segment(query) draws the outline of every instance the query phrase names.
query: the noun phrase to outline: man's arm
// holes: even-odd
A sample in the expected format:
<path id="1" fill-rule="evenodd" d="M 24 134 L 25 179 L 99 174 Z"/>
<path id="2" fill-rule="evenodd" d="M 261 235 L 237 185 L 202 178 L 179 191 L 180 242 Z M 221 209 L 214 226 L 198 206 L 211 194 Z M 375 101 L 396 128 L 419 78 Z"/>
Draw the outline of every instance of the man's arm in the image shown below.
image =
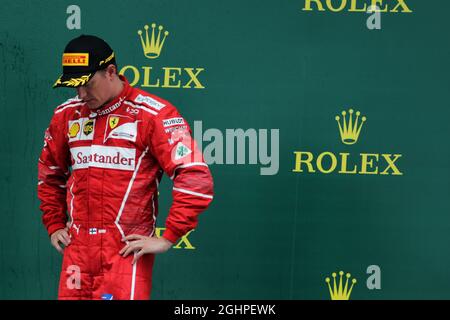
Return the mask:
<path id="1" fill-rule="evenodd" d="M 213 180 L 209 169 L 203 158 L 202 154 L 191 135 L 190 127 L 174 107 L 167 104 L 153 120 L 146 135 L 151 154 L 155 157 L 165 172 L 173 181 L 173 202 L 166 220 L 166 229 L 161 238 L 151 238 L 135 235 L 130 235 L 123 240 L 130 241 L 119 253 L 125 257 L 132 252 L 137 252 L 133 263 L 144 253 L 160 253 L 166 251 L 183 236 L 198 225 L 198 215 L 208 207 L 213 198 Z"/>
<path id="2" fill-rule="evenodd" d="M 38 163 L 38 197 L 41 201 L 40 208 L 42 212 L 42 220 L 50 237 L 58 230 L 66 228 L 67 217 L 66 212 L 67 208 L 66 201 L 66 185 L 69 174 L 68 166 L 70 159 L 68 152 L 67 138 L 65 136 L 65 124 L 60 113 L 55 113 L 50 124 L 45 133 L 44 144 Z"/>
<path id="3" fill-rule="evenodd" d="M 209 169 L 203 158 L 201 150 L 199 150 L 195 141 L 191 136 L 191 131 L 189 125 L 173 106 L 168 105 L 155 117 L 151 132 L 149 132 L 151 150 L 153 154 L 157 159 L 165 172 L 173 181 L 173 202 L 166 221 L 166 229 L 162 237 L 175 244 L 179 239 L 197 226 L 199 214 L 207 208 L 213 199 L 213 180 Z M 170 125 L 173 123 L 179 123 L 176 125 Z"/>

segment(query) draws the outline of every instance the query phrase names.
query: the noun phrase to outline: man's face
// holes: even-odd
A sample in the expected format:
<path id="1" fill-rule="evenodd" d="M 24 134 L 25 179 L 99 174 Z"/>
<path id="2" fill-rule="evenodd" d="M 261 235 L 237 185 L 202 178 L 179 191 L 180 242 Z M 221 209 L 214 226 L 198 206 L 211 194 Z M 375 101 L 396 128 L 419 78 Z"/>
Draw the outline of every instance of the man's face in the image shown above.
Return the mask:
<path id="1" fill-rule="evenodd" d="M 108 76 L 108 71 L 97 71 L 90 81 L 86 85 L 82 86 L 76 88 L 78 97 L 88 104 L 89 109 L 93 110 L 98 108 L 111 100 L 111 82 Z"/>

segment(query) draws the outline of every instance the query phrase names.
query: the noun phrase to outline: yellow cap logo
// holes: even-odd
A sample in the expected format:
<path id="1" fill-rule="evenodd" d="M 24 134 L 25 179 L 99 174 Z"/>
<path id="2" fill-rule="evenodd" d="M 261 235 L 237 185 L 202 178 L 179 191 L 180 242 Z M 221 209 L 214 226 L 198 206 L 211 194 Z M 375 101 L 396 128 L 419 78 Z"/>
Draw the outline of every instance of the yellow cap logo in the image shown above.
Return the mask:
<path id="1" fill-rule="evenodd" d="M 89 66 L 89 53 L 65 53 L 63 54 L 62 65 L 65 66 Z"/>
<path id="2" fill-rule="evenodd" d="M 113 59 L 115 55 L 113 51 L 112 54 L 104 60 L 100 61 L 99 66 L 103 65 L 103 64 L 107 63 Z"/>
<path id="3" fill-rule="evenodd" d="M 73 138 L 77 136 L 80 130 L 80 126 L 78 122 L 74 122 L 70 128 L 69 131 L 69 137 L 72 138 Z"/>

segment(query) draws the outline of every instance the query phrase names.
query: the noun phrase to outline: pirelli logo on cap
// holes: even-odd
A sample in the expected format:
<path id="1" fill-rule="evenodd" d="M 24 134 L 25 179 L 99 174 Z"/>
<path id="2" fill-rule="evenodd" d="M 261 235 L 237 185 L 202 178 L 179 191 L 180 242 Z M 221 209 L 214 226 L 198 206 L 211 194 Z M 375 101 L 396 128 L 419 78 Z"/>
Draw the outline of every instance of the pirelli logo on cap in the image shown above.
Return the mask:
<path id="1" fill-rule="evenodd" d="M 89 53 L 65 53 L 64 55 L 63 53 L 62 65 L 65 66 L 89 66 Z"/>

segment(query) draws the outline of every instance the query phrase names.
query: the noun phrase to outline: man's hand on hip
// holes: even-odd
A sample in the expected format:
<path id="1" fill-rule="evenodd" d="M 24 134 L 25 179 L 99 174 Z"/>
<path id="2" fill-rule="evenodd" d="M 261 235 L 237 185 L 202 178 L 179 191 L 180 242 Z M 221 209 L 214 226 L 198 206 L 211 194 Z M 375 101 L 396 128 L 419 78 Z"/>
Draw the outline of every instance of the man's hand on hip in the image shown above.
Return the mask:
<path id="1" fill-rule="evenodd" d="M 55 247 L 57 251 L 63 254 L 64 248 L 65 247 L 69 245 L 71 241 L 70 237 L 68 233 L 68 227 L 65 227 L 67 228 L 56 230 L 51 236 L 51 244 Z M 61 244 L 65 246 L 63 248 Z"/>
<path id="2" fill-rule="evenodd" d="M 161 238 L 155 237 L 148 237 L 140 235 L 133 234 L 125 237 L 122 241 L 127 243 L 118 253 L 124 257 L 126 257 L 132 252 L 136 252 L 132 264 L 134 264 L 142 255 L 150 253 L 154 254 L 163 253 L 169 250 L 173 245 L 173 243 L 166 239 L 162 237 Z"/>

